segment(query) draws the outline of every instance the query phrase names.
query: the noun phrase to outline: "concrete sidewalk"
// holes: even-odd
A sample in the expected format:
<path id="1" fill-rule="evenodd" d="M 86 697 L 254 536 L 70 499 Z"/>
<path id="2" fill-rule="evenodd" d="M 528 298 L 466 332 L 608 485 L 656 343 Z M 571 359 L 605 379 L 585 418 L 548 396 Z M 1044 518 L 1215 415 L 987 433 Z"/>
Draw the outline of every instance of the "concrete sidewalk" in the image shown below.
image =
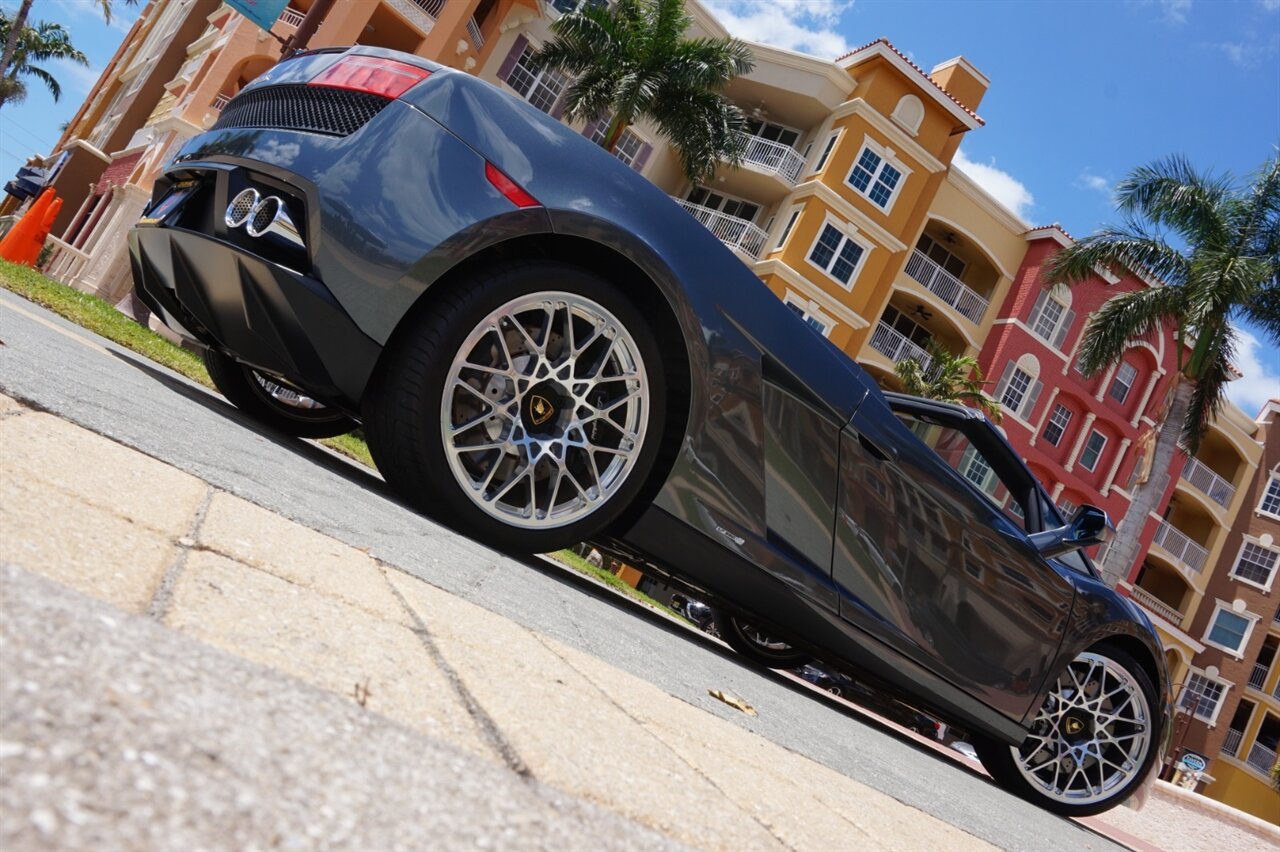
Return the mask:
<path id="1" fill-rule="evenodd" d="M 370 558 L 367 554 L 274 514 L 103 437 L 0 396 L 0 562 L 5 562 L 0 691 L 0 843 L 4 848 L 69 847 L 404 847 L 656 848 L 679 844 L 708 849 L 976 849 L 988 845 L 933 817 L 670 696 L 655 686 Z M 31 576 L 42 576 L 115 608 L 107 608 Z"/>

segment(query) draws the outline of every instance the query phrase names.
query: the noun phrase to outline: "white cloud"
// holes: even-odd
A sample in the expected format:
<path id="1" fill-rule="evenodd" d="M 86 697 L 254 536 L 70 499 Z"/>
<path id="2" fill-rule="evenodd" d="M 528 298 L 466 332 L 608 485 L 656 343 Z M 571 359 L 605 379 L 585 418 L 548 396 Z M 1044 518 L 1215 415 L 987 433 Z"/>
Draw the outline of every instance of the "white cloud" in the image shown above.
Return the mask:
<path id="1" fill-rule="evenodd" d="M 1099 193 L 1109 197 L 1111 194 L 1112 188 L 1110 182 L 1105 178 L 1092 173 L 1086 168 L 1076 180 L 1076 186 L 1081 188 Z"/>
<path id="2" fill-rule="evenodd" d="M 52 5 L 58 6 L 67 18 L 84 19 L 85 23 L 96 22 L 100 26 L 104 21 L 101 4 L 96 0 L 53 0 Z M 111 21 L 107 26 L 123 34 L 128 32 L 134 21 L 140 14 L 146 3 L 140 2 L 129 6 L 125 0 L 112 0 L 109 4 L 112 12 Z M 33 17 L 38 17 L 33 8 Z"/>
<path id="3" fill-rule="evenodd" d="M 1273 12 L 1280 10 L 1280 0 L 1258 0 L 1258 3 L 1264 11 Z"/>
<path id="4" fill-rule="evenodd" d="M 835 28 L 842 13 L 852 5 L 852 0 L 750 0 L 705 0 L 704 4 L 733 36 L 832 59 L 849 50 L 850 44 Z"/>
<path id="5" fill-rule="evenodd" d="M 1214 46 L 1224 54 L 1231 63 L 1241 68 L 1249 68 L 1254 67 L 1276 55 L 1280 50 L 1280 36 L 1272 36 L 1269 40 L 1264 42 L 1250 37 L 1244 41 L 1228 42 L 1219 43 Z"/>
<path id="6" fill-rule="evenodd" d="M 1253 417 L 1270 398 L 1280 398 L 1280 354 L 1274 346 L 1270 346 L 1245 329 L 1236 327 L 1239 345 L 1234 360 L 1235 366 L 1243 373 L 1244 377 L 1228 383 L 1226 390 L 1228 398 L 1243 410 Z"/>
<path id="7" fill-rule="evenodd" d="M 963 149 L 957 151 L 952 163 L 970 177 L 982 188 L 1019 217 L 1026 220 L 1034 204 L 1034 197 L 1025 185 L 1008 173 L 996 168 L 994 157 L 989 164 L 969 160 Z"/>
<path id="8" fill-rule="evenodd" d="M 1186 24 L 1187 16 L 1192 6 L 1192 0 L 1158 0 L 1164 19 L 1169 23 L 1178 24 Z"/>
<path id="9" fill-rule="evenodd" d="M 62 99 L 74 101 L 82 98 L 89 93 L 101 74 L 103 69 L 92 66 L 85 66 L 61 59 L 50 61 L 47 69 L 61 85 L 63 90 Z M 28 85 L 29 89 L 31 85 L 30 79 Z"/>

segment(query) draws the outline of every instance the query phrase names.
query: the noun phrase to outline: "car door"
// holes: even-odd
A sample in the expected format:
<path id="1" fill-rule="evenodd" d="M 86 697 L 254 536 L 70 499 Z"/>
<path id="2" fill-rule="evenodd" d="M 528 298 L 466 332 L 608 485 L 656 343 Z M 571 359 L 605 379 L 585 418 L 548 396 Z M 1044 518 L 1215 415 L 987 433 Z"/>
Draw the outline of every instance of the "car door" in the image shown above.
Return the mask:
<path id="1" fill-rule="evenodd" d="M 1073 585 L 1041 556 L 1028 538 L 1028 524 L 1038 530 L 1041 514 L 1034 479 L 988 423 L 945 406 L 901 398 L 893 402 L 894 410 L 863 406 L 842 434 L 839 490 L 833 570 L 843 618 L 1010 717 L 1020 717 L 1028 708 L 1061 641 L 1073 596 Z"/>

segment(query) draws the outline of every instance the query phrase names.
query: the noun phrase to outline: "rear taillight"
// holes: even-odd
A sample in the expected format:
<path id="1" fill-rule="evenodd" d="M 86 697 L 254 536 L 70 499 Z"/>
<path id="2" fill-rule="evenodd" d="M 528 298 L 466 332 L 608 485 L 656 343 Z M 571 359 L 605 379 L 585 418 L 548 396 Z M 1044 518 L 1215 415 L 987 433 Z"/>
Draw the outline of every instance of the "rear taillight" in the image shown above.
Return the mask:
<path id="1" fill-rule="evenodd" d="M 309 81 L 309 85 L 336 88 L 369 93 L 392 99 L 397 98 L 410 88 L 431 75 L 430 71 L 413 65 L 389 59 L 367 56 L 347 56 L 340 59 L 316 77 Z"/>
<path id="2" fill-rule="evenodd" d="M 537 200 L 491 163 L 485 162 L 485 173 L 487 180 L 507 198 L 511 203 L 520 208 L 524 208 L 541 206 Z"/>

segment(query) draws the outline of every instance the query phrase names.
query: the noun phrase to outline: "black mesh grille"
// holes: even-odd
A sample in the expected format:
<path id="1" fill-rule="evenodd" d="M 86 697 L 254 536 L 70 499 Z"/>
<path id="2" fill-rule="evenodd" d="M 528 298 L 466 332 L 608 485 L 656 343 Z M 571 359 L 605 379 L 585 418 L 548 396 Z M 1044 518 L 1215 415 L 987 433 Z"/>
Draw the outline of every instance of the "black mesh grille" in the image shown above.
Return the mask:
<path id="1" fill-rule="evenodd" d="M 380 96 L 326 87 L 302 85 L 278 85 L 249 91 L 234 98 L 224 109 L 212 129 L 258 127 L 298 130 L 341 136 L 349 135 L 362 127 L 391 101 Z"/>

